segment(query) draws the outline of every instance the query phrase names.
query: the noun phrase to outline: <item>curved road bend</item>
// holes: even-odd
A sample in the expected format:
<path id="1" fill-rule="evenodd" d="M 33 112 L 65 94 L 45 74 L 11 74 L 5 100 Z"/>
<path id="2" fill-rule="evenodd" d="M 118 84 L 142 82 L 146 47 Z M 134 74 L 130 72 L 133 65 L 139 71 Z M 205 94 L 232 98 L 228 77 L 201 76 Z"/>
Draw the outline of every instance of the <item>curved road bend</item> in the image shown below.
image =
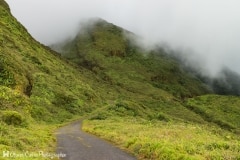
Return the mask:
<path id="1" fill-rule="evenodd" d="M 81 121 L 77 121 L 73 123 L 71 123 L 71 124 L 61 128 L 57 131 L 57 153 L 62 153 L 66 154 L 66 157 L 61 159 L 66 160 L 136 160 L 136 158 L 117 148 L 108 142 L 98 138 L 97 137 L 84 132 L 81 129 Z"/>

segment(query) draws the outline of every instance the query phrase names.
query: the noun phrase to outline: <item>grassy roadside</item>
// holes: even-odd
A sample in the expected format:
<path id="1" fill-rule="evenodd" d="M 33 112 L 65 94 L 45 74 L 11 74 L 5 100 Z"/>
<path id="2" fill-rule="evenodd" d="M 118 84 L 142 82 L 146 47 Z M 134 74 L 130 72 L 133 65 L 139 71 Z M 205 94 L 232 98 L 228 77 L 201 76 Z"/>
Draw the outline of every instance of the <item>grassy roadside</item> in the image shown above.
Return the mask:
<path id="1" fill-rule="evenodd" d="M 0 122 L 0 160 L 16 159 L 21 160 L 43 160 L 50 159 L 57 160 L 56 149 L 57 144 L 56 135 L 56 130 L 61 127 L 73 122 L 74 121 L 81 119 L 81 117 L 80 116 L 76 116 L 71 119 L 67 120 L 63 123 L 55 124 L 49 124 L 42 122 L 33 122 L 26 127 L 10 125 Z M 5 157 L 3 156 L 4 152 L 8 152 L 9 151 L 11 155 L 9 157 Z M 40 155 L 39 156 L 40 152 L 42 152 L 47 155 Z M 24 154 L 23 158 L 21 155 Z"/>
<path id="2" fill-rule="evenodd" d="M 240 139 L 232 133 L 213 126 L 191 124 L 189 123 L 166 122 L 154 121 L 148 121 L 143 119 L 133 118 L 115 118 L 103 120 L 84 120 L 83 130 L 99 136 L 112 142 L 136 155 L 140 159 L 240 159 Z"/>
<path id="3" fill-rule="evenodd" d="M 0 159 L 3 160 L 9 159 L 30 160 L 41 160 L 46 159 L 46 158 L 39 156 L 27 155 L 21 158 L 20 155 L 21 154 L 29 153 L 30 154 L 42 152 L 50 153 L 54 153 L 55 152 L 56 140 L 53 131 L 53 130 L 57 127 L 53 125 L 49 125 L 33 123 L 26 128 L 10 126 L 7 126 L 1 123 L 1 130 L 0 135 L 1 133 L 0 141 L 1 143 L 0 148 L 1 152 Z M 4 152 L 9 152 L 7 151 L 11 152 L 9 158 L 8 156 L 4 157 Z"/>
<path id="4" fill-rule="evenodd" d="M 0 159 L 33 159 L 51 159 L 38 156 L 27 156 L 21 158 L 20 154 L 25 152 L 34 153 L 41 151 L 49 153 L 55 153 L 56 142 L 55 131 L 58 127 L 86 113 L 91 112 L 94 108 L 91 106 L 98 107 L 102 100 L 97 93 L 100 86 L 92 88 L 92 83 L 96 86 L 94 76 L 90 73 L 83 69 L 76 68 L 66 60 L 64 60 L 57 54 L 33 39 L 24 27 L 13 17 L 7 4 L 4 0 L 0 0 L 0 89 Z M 18 153 L 10 157 L 3 158 L 3 151 L 9 151 L 13 154 Z"/>

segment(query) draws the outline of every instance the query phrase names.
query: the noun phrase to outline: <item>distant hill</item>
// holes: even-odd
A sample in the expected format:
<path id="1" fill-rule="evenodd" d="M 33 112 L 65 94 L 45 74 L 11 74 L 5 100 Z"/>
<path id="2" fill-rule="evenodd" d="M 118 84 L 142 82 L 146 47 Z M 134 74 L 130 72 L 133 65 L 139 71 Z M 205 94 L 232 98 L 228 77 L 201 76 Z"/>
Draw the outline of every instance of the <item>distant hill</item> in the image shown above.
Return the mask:
<path id="1" fill-rule="evenodd" d="M 202 80 L 210 86 L 215 93 L 222 95 L 233 95 L 240 96 L 240 76 L 238 73 L 234 72 L 227 68 L 224 68 L 216 77 L 212 78 L 200 76 L 198 77 L 202 78 Z"/>
<path id="2" fill-rule="evenodd" d="M 128 82 L 135 81 L 144 85 L 148 84 L 154 87 L 170 92 L 175 96 L 182 99 L 211 92 L 196 76 L 185 71 L 179 62 L 168 54 L 162 49 L 147 51 L 135 44 L 132 37 L 137 37 L 132 33 L 101 19 L 93 19 L 85 25 L 74 39 L 52 46 L 54 50 L 55 47 L 63 56 L 79 65 L 88 69 L 96 73 L 110 83 L 111 83 L 128 88 L 134 87 L 134 85 L 130 87 Z"/>
<path id="3" fill-rule="evenodd" d="M 222 74 L 225 77 L 218 77 L 214 78 L 203 76 L 194 68 L 186 67 L 182 60 L 173 52 L 169 53 L 161 46 L 151 50 L 147 50 L 135 43 L 134 39 L 138 38 L 135 34 L 113 24 L 101 19 L 90 19 L 73 39 L 51 46 L 54 49 L 61 53 L 61 55 L 81 67 L 85 68 L 94 74 L 104 82 L 119 90 L 119 93 L 124 101 L 123 105 L 134 102 L 133 112 L 139 116 L 154 118 L 153 110 L 160 110 L 170 118 L 202 122 L 201 118 L 205 119 L 205 114 L 201 114 L 185 103 L 188 99 L 203 95 L 217 93 L 215 94 L 237 95 L 237 87 L 229 86 L 229 84 L 237 86 L 238 78 L 237 74 L 227 70 L 223 70 Z M 216 103 L 217 98 L 212 98 L 212 104 Z M 172 109 L 166 106 L 179 106 Z M 140 100 L 139 97 L 145 97 L 144 100 Z M 140 107 L 146 105 L 148 109 Z M 194 115 L 199 118 L 193 119 Z M 107 115 L 103 114 L 103 117 L 108 117 Z M 160 102 L 154 100 L 162 100 Z M 217 122 L 217 125 L 222 124 Z"/>
<path id="4" fill-rule="evenodd" d="M 190 74 L 195 76 L 196 77 L 202 82 L 208 86 L 208 87 L 213 93 L 223 95 L 231 95 L 240 96 L 240 74 L 236 72 L 232 71 L 232 70 L 225 66 L 221 67 L 219 72 L 214 75 L 212 75 L 206 72 L 207 71 L 202 71 L 201 67 L 197 64 L 196 65 L 192 62 L 186 61 L 187 57 L 186 57 L 180 52 L 172 50 L 167 47 L 164 46 L 163 48 L 167 48 L 167 53 L 170 55 L 183 66 L 184 70 Z"/>

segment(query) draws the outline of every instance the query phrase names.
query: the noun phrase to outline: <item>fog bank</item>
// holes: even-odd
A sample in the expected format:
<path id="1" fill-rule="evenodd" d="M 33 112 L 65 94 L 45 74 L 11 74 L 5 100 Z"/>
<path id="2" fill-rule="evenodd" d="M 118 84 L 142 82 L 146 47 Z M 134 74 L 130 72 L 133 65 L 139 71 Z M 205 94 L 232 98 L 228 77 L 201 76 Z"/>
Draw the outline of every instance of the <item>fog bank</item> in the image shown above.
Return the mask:
<path id="1" fill-rule="evenodd" d="M 99 1 L 87 0 L 14 0 L 7 0 L 14 16 L 21 22 L 36 39 L 47 45 L 57 42 L 74 35 L 79 29 L 82 20 L 92 17 L 100 17 L 110 22 L 127 29 L 143 37 L 148 44 L 157 43 L 166 43 L 174 49 L 179 50 L 186 55 L 186 60 L 190 59 L 189 63 L 198 64 L 207 72 L 212 75 L 216 74 L 220 71 L 221 67 L 226 66 L 239 73 L 240 73 L 240 65 L 238 61 L 240 60 L 240 30 L 240 1 L 236 0 L 180 0 L 129 0 L 103 0 Z"/>

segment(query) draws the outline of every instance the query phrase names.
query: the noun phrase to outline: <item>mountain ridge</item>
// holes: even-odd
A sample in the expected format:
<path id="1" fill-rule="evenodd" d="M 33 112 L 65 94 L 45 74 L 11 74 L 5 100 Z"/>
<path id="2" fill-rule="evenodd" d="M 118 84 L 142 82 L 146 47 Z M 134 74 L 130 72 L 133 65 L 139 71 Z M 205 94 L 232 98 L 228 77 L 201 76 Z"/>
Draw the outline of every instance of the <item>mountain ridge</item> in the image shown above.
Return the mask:
<path id="1" fill-rule="evenodd" d="M 147 81 L 154 81 L 154 85 L 161 87 L 162 82 L 167 84 L 165 85 L 170 85 L 172 83 L 181 89 L 181 86 L 178 81 L 197 81 L 193 83 L 199 83 L 197 87 L 197 84 L 194 86 L 200 90 L 200 82 L 192 77 L 182 69 L 178 62 L 169 56 L 163 49 L 146 51 L 142 49 L 130 39 L 127 33 L 130 33 L 119 27 L 105 21 L 101 20 L 97 20 L 94 24 L 93 21 L 85 26 L 86 29 L 81 30 L 77 36 L 71 41 L 69 41 L 61 47 L 60 45 L 56 48 L 60 49 L 63 56 L 91 70 L 95 67 L 96 68 L 100 68 L 100 70 L 104 70 L 104 65 L 109 65 L 108 67 L 122 64 L 108 64 L 108 60 L 104 61 L 98 62 L 98 58 L 94 60 L 94 56 L 97 57 L 97 55 L 92 55 L 96 52 L 100 53 L 103 59 L 109 59 L 110 62 L 111 57 L 118 57 L 124 61 L 131 61 L 138 63 L 140 68 L 144 70 L 150 72 L 138 76 L 144 77 L 148 79 Z M 141 72 L 135 67 L 130 67 L 136 72 Z M 153 63 L 156 68 L 151 68 L 152 66 L 146 63 Z M 207 88 L 203 89 L 203 85 L 201 90 L 205 90 L 205 93 L 207 93 Z M 182 90 L 186 88 L 191 85 L 185 85 Z M 147 74 L 152 74 L 152 77 L 147 77 Z M 162 65 L 157 63 L 163 63 Z M 133 33 L 131 36 L 134 37 Z M 179 79 L 175 81 L 174 79 Z M 187 91 L 190 92 L 190 89 Z M 91 25 L 88 27 L 86 26 Z M 164 87 L 160 88 L 163 89 Z"/>
<path id="2" fill-rule="evenodd" d="M 200 67 L 198 68 L 195 66 L 185 64 L 185 58 L 178 54 L 178 51 L 174 51 L 164 46 L 157 46 L 152 48 L 144 49 L 144 47 L 139 45 L 136 41 L 141 38 L 136 35 L 135 34 L 115 25 L 104 20 L 99 18 L 93 18 L 86 22 L 76 36 L 67 42 L 64 42 L 50 46 L 53 50 L 57 50 L 59 52 L 65 57 L 69 59 L 76 59 L 72 61 L 77 61 L 77 59 L 84 59 L 84 55 L 80 53 L 87 49 L 80 46 L 84 46 L 84 43 L 88 43 L 87 45 L 93 44 L 91 48 L 96 48 L 104 52 L 104 46 L 99 46 L 99 42 L 96 42 L 98 38 L 98 35 L 94 35 L 94 29 L 99 28 L 99 31 L 105 27 L 105 33 L 112 34 L 116 37 L 111 37 L 103 33 L 102 37 L 107 37 L 108 41 L 104 40 L 103 41 L 107 46 L 108 51 L 105 51 L 104 55 L 112 56 L 115 54 L 120 57 L 124 57 L 126 53 L 137 52 L 142 52 L 143 55 L 148 56 L 151 54 L 160 55 L 167 57 L 172 60 L 179 65 L 178 67 L 186 73 L 194 77 L 203 83 L 207 89 L 209 93 L 213 92 L 214 93 L 222 95 L 234 95 L 239 96 L 239 86 L 236 84 L 240 83 L 240 75 L 236 73 L 225 67 L 215 76 L 211 76 L 205 73 L 202 73 Z M 85 67 L 89 64 L 88 68 L 93 67 L 90 61 L 87 62 L 85 57 Z M 113 46 L 118 46 L 118 48 L 113 49 Z M 96 39 L 90 39 L 94 37 Z M 108 44 L 112 48 L 108 47 Z M 77 58 L 77 55 L 81 57 Z M 121 44 L 120 46 L 117 44 Z"/>

